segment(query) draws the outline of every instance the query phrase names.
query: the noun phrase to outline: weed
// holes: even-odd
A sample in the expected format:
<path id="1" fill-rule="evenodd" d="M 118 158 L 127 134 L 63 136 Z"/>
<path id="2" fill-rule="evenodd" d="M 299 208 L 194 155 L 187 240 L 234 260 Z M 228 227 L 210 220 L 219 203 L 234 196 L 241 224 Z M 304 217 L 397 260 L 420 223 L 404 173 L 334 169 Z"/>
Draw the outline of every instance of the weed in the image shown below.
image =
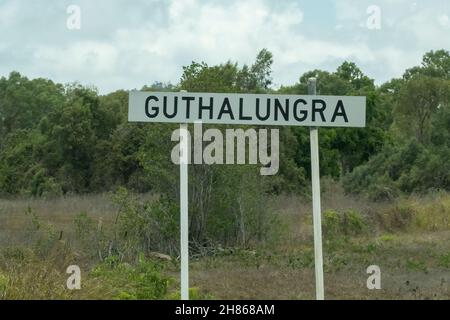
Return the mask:
<path id="1" fill-rule="evenodd" d="M 140 300 L 151 299 L 161 299 L 165 298 L 168 292 L 168 286 L 174 280 L 163 275 L 162 272 L 164 268 L 162 264 L 146 259 L 141 255 L 136 265 L 120 262 L 118 258 L 109 257 L 105 262 L 97 266 L 91 273 L 94 278 L 98 278 L 119 288 L 115 295 L 115 299 L 136 299 Z"/>
<path id="2" fill-rule="evenodd" d="M 450 253 L 446 253 L 448 254 L 441 255 L 439 258 L 439 263 L 438 261 L 439 266 L 446 268 L 450 268 Z"/>
<path id="3" fill-rule="evenodd" d="M 394 235 L 390 234 L 384 234 L 380 236 L 379 239 L 380 240 L 383 242 L 392 242 L 397 238 Z"/>
<path id="4" fill-rule="evenodd" d="M 428 270 L 426 265 L 424 261 L 419 260 L 412 258 L 410 258 L 406 260 L 406 269 L 412 271 L 423 271 L 424 273 L 428 273 Z"/>
<path id="5" fill-rule="evenodd" d="M 363 216 L 358 212 L 354 210 L 346 210 L 341 213 L 337 211 L 333 210 L 326 210 L 324 213 L 323 225 L 324 233 L 327 237 L 333 238 L 341 236 L 355 236 L 363 234 L 364 232 L 368 230 L 368 226 Z"/>

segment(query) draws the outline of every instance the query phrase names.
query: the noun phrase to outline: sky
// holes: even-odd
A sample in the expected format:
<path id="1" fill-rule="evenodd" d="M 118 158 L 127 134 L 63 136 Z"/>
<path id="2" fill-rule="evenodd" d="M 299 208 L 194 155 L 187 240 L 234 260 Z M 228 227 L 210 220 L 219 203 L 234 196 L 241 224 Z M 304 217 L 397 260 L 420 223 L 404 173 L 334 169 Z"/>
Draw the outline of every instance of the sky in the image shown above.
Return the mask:
<path id="1" fill-rule="evenodd" d="M 0 76 L 7 76 L 13 69 L 30 78 L 45 77 L 61 83 L 79 82 L 85 85 L 93 85 L 103 94 L 119 89 L 139 89 L 156 81 L 178 83 L 182 73 L 182 68 L 194 61 L 215 65 L 230 60 L 240 65 L 252 63 L 260 49 L 266 48 L 273 53 L 273 87 L 295 84 L 304 72 L 315 69 L 334 71 L 344 61 L 353 61 L 370 77 L 380 84 L 394 77 L 400 77 L 407 68 L 420 64 L 423 54 L 431 50 L 450 49 L 450 0 L 370 0 L 277 0 L 95 0 L 0 0 Z"/>

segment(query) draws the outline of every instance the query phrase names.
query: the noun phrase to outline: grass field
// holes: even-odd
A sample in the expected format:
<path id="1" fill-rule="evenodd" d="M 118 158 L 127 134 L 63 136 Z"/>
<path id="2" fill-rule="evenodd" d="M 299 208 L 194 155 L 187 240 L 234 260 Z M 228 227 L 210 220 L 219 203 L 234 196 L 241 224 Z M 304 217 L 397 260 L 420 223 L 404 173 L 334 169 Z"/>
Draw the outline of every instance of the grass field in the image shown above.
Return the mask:
<path id="1" fill-rule="evenodd" d="M 330 185 L 323 193 L 324 258 L 326 299 L 450 299 L 450 195 L 443 193 L 420 197 L 401 198 L 392 202 L 374 203 L 344 195 L 338 186 Z M 0 200 L 0 298 L 11 299 L 23 298 L 28 299 L 57 298 L 69 299 L 150 298 L 177 298 L 179 260 L 158 255 L 147 255 L 135 265 L 126 262 L 114 269 L 108 269 L 109 260 L 101 262 L 97 255 L 86 255 L 86 244 L 74 240 L 77 226 L 75 222 L 83 212 L 97 229 L 107 230 L 117 222 L 117 210 L 107 194 L 87 196 L 75 196 L 53 199 L 18 199 Z M 312 223 L 310 199 L 294 196 L 280 196 L 273 199 L 271 208 L 278 218 L 276 238 L 244 248 L 229 248 L 215 247 L 206 255 L 192 257 L 190 267 L 191 285 L 194 298 L 241 299 L 314 299 L 314 265 Z M 66 266 L 77 263 L 82 269 L 82 289 L 75 291 L 66 290 Z M 366 270 L 369 265 L 378 265 L 381 270 L 381 290 L 368 290 L 366 286 L 367 275 Z M 155 283 L 168 288 L 159 292 Z"/>

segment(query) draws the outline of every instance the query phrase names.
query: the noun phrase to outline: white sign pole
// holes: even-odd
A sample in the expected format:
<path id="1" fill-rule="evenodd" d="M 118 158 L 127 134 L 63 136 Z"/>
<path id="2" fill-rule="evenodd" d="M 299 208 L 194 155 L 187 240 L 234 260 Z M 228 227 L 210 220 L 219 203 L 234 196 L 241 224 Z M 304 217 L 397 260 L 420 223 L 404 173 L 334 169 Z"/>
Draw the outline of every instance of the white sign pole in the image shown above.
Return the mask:
<path id="1" fill-rule="evenodd" d="M 324 300 L 324 289 L 323 262 L 322 247 L 321 206 L 319 160 L 318 131 L 318 127 L 311 127 L 310 130 L 311 165 L 312 192 L 313 210 L 314 240 L 315 262 L 316 293 L 316 300 Z M 308 81 L 308 94 L 312 95 L 316 95 L 316 78 L 310 78 Z"/>
<path id="2" fill-rule="evenodd" d="M 188 242 L 189 240 L 188 231 L 189 227 L 188 220 L 188 157 L 189 150 L 188 141 L 188 124 L 180 124 L 180 249 L 181 271 L 181 276 L 180 274 L 181 282 L 180 288 L 181 294 L 181 300 L 189 300 L 189 246 Z"/>

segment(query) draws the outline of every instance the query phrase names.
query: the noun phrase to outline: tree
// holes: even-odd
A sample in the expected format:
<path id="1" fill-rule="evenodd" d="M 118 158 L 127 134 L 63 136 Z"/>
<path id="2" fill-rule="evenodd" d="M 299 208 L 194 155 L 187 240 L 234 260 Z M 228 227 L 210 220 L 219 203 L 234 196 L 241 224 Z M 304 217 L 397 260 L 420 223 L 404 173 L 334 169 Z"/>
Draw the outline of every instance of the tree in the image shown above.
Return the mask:
<path id="1" fill-rule="evenodd" d="M 403 137 L 408 137 L 413 134 L 421 144 L 429 142 L 431 131 L 431 120 L 432 114 L 436 112 L 443 105 L 448 104 L 450 97 L 450 81 L 429 77 L 430 76 L 417 75 L 406 83 L 400 92 L 400 96 L 399 101 L 395 109 L 396 118 L 395 122 L 399 135 Z"/>
<path id="2" fill-rule="evenodd" d="M 246 88 L 250 91 L 258 89 L 264 90 L 268 89 L 272 82 L 271 74 L 272 70 L 271 69 L 273 62 L 273 56 L 271 52 L 266 49 L 262 49 L 257 55 L 255 63 L 251 66 L 250 70 L 250 74 L 255 80 L 255 84 L 254 88 Z"/>
<path id="3" fill-rule="evenodd" d="M 255 61 L 251 66 L 244 65 L 240 69 L 237 63 L 233 63 L 229 61 L 224 64 L 210 67 L 204 62 L 192 62 L 191 65 L 183 67 L 183 76 L 182 74 L 179 88 L 193 92 L 205 91 L 208 92 L 263 92 L 267 90 L 272 82 L 271 75 L 271 68 L 273 61 L 272 54 L 266 49 L 262 49 L 258 54 Z"/>
<path id="4" fill-rule="evenodd" d="M 381 151 L 371 157 L 367 163 L 357 167 L 353 172 L 347 175 L 344 180 L 344 186 L 348 192 L 357 193 L 364 193 L 373 199 L 392 198 L 400 193 L 423 192 L 438 189 L 450 190 L 450 170 L 448 158 L 450 153 L 450 83 L 449 79 L 450 67 L 450 56 L 448 52 L 443 50 L 429 52 L 425 54 L 421 65 L 407 70 L 402 79 L 394 79 L 382 85 L 379 89 L 381 101 L 388 115 L 385 122 L 381 122 L 377 126 L 383 128 L 388 128 L 393 139 L 388 139 Z"/>
<path id="5" fill-rule="evenodd" d="M 238 240 L 241 245 L 246 245 L 255 237 L 261 237 L 266 233 L 262 231 L 270 220 L 263 217 L 267 212 L 264 205 L 266 201 L 266 187 L 257 167 L 244 165 L 236 166 L 221 166 L 197 165 L 190 165 L 189 175 L 190 235 L 192 244 L 200 247 L 218 241 L 226 245 L 234 245 Z M 189 66 L 183 67 L 183 74 L 180 81 L 179 88 L 194 92 L 255 92 L 267 90 L 270 83 L 272 56 L 267 50 L 262 50 L 258 55 L 254 64 L 250 67 L 244 66 L 240 69 L 237 64 L 230 62 L 214 66 L 209 66 L 205 63 L 192 62 Z M 164 195 L 176 204 L 179 200 L 178 167 L 172 163 L 170 158 L 171 150 L 168 146 L 175 144 L 170 141 L 171 133 L 177 126 L 153 124 L 146 132 L 144 142 L 139 151 L 139 159 L 152 185 L 154 191 Z M 225 129 L 224 125 L 219 129 Z"/>
<path id="6" fill-rule="evenodd" d="M 346 61 L 340 66 L 339 66 L 336 72 L 336 76 L 348 82 L 352 85 L 353 89 L 358 90 L 364 87 L 374 87 L 374 81 L 363 74 L 360 68 L 357 67 L 355 63 Z"/>
<path id="7" fill-rule="evenodd" d="M 17 72 L 11 72 L 8 79 L 4 78 L 0 78 L 0 144 L 4 137 L 15 130 L 28 129 L 36 128 L 41 118 L 62 104 L 64 97 L 64 90 L 63 86 L 59 84 L 55 84 L 50 80 L 38 78 L 39 79 L 30 80 Z"/>
<path id="8" fill-rule="evenodd" d="M 417 66 L 409 69 L 405 71 L 403 78 L 408 81 L 418 75 L 419 75 L 450 80 L 450 53 L 447 51 L 442 49 L 440 50 L 427 52 L 423 57 L 422 61 L 421 66 Z"/>
<path id="9" fill-rule="evenodd" d="M 374 81 L 366 76 L 354 63 L 345 62 L 332 73 L 321 70 L 314 70 L 306 72 L 299 78 L 299 82 L 291 87 L 282 87 L 278 93 L 301 94 L 306 94 L 308 79 L 312 77 L 317 78 L 317 93 L 324 95 L 361 95 L 367 97 L 367 125 L 365 129 L 355 128 L 324 128 L 319 131 L 320 137 L 320 170 L 322 175 L 327 175 L 338 177 L 352 170 L 357 166 L 367 161 L 369 157 L 379 151 L 387 138 L 386 131 L 382 127 L 386 121 L 389 111 L 382 102 L 379 92 L 375 88 Z M 296 146 L 297 152 L 296 163 L 309 174 L 310 170 L 309 159 L 309 131 L 305 128 L 293 127 L 291 128 L 298 140 Z"/>

